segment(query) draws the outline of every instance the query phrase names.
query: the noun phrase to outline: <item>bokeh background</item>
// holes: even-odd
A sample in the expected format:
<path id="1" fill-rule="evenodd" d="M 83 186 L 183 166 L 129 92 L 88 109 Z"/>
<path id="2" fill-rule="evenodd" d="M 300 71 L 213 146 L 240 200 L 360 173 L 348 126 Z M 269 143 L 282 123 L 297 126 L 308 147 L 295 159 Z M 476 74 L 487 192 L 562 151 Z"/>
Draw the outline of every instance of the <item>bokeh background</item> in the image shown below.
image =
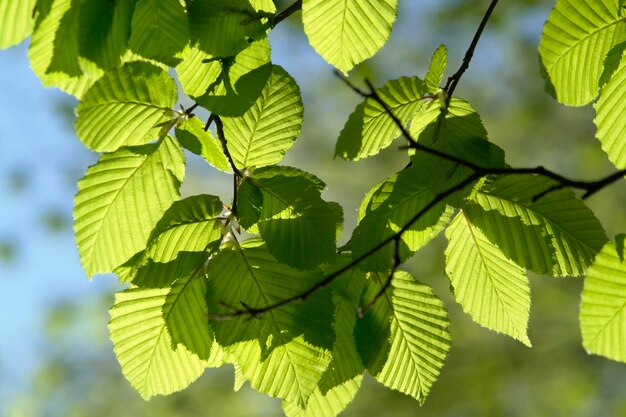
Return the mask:
<path id="1" fill-rule="evenodd" d="M 113 276 L 99 276 L 89 282 L 80 266 L 72 232 L 72 202 L 78 179 L 97 158 L 76 139 L 73 130 L 75 100 L 55 89 L 44 89 L 28 67 L 27 43 L 0 53 L 0 417 L 148 416 L 215 416 L 220 417 L 281 416 L 280 402 L 256 393 L 247 387 L 234 394 L 232 367 L 209 371 L 184 392 L 144 402 L 122 376 L 107 335 L 108 308 L 120 287 Z M 508 417 L 559 416 L 626 416 L 626 365 L 585 354 L 577 324 L 582 278 L 559 279 L 531 276 L 532 306 L 529 332 L 533 349 L 475 325 L 452 299 L 443 264 L 444 239 L 440 236 L 402 267 L 433 287 L 449 308 L 453 346 L 441 376 L 423 406 L 366 378 L 362 390 L 343 416 L 504 416 Z M 594 135 L 593 110 L 560 107 L 544 92 L 539 72 L 537 44 L 553 0 L 501 1 L 457 93 L 472 103 L 481 115 L 493 142 L 504 148 L 512 166 L 542 165 L 572 177 L 594 179 L 612 170 Z M 324 197 L 342 203 L 346 219 L 344 241 L 354 227 L 359 200 L 369 188 L 406 164 L 406 158 L 396 145 L 376 157 L 356 163 L 333 159 L 334 143 L 350 112 L 360 99 L 333 76 L 331 68 L 310 49 L 296 14 L 270 34 L 274 62 L 285 67 L 300 84 L 306 110 L 302 136 L 283 162 L 315 173 L 329 184 Z M 441 42 L 449 46 L 449 75 L 456 70 L 489 1 L 459 0 L 400 0 L 399 17 L 391 37 L 382 52 L 350 74 L 355 84 L 367 77 L 379 86 L 392 77 L 424 74 L 432 53 Z M 626 231 L 626 181 L 621 181 L 588 200 L 610 236 Z M 230 179 L 189 154 L 189 166 L 183 194 L 213 193 L 229 201 Z M 280 9 L 290 2 L 276 1 Z"/>

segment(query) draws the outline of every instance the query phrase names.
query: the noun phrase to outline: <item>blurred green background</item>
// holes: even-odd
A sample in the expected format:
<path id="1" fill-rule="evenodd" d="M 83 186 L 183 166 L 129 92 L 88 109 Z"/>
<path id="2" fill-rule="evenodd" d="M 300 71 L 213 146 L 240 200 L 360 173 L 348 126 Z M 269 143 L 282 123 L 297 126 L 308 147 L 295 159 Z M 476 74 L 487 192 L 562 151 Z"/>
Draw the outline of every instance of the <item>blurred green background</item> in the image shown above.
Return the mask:
<path id="1" fill-rule="evenodd" d="M 72 198 L 79 178 L 98 157 L 79 144 L 72 131 L 74 100 L 56 90 L 44 90 L 28 68 L 25 45 L 0 53 L 0 367 L 0 417 L 147 416 L 281 416 L 280 403 L 246 388 L 234 394 L 232 368 L 209 370 L 185 392 L 144 402 L 123 378 L 113 354 L 106 327 L 113 292 L 121 289 L 112 276 L 102 276 L 89 283 L 78 263 L 71 227 Z M 452 298 L 443 269 L 444 239 L 440 236 L 402 267 L 433 287 L 449 308 L 453 346 L 443 371 L 423 406 L 366 378 L 362 390 L 343 416 L 527 416 L 626 416 L 626 365 L 587 355 L 581 345 L 577 319 L 583 279 L 559 279 L 531 276 L 532 305 L 529 333 L 533 349 L 474 324 Z M 481 115 L 493 142 L 504 148 L 512 166 L 543 166 L 576 178 L 595 179 L 613 170 L 594 136 L 593 110 L 561 107 L 544 93 L 538 67 L 537 44 L 553 0 L 501 1 L 470 66 L 456 93 L 471 102 Z M 296 14 L 271 33 L 274 62 L 285 67 L 300 83 L 306 110 L 302 136 L 283 162 L 315 173 L 329 184 L 324 197 L 342 203 L 346 219 L 344 242 L 353 228 L 360 199 L 368 189 L 408 162 L 397 144 L 374 158 L 356 163 L 333 159 L 335 139 L 359 99 L 332 75 L 332 70 L 309 47 Z M 357 85 L 366 77 L 378 85 L 402 75 L 424 75 L 433 50 L 442 42 L 449 46 L 449 75 L 456 70 L 489 1 L 400 0 L 399 18 L 390 40 L 381 52 L 350 75 Z M 588 200 L 610 237 L 626 230 L 626 181 L 621 181 Z M 230 179 L 191 155 L 183 194 L 212 193 L 229 201 Z M 290 2 L 277 1 L 279 8 Z"/>

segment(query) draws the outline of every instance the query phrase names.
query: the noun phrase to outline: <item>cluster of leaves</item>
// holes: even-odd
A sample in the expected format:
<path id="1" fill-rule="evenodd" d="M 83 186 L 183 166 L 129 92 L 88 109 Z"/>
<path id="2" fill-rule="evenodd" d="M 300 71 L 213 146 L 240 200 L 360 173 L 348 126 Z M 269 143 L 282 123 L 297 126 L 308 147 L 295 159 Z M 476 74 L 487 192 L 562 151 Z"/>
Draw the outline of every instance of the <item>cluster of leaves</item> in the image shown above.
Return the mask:
<path id="1" fill-rule="evenodd" d="M 587 276 L 581 311 L 583 340 L 587 350 L 626 362 L 626 268 L 623 236 L 611 244 L 590 208 L 554 176 L 507 167 L 502 149 L 490 142 L 478 114 L 467 101 L 451 97 L 450 83 L 441 88 L 448 58 L 444 45 L 435 51 L 426 77 L 402 77 L 364 95 L 338 137 L 336 155 L 354 161 L 379 153 L 401 135 L 409 140 L 407 167 L 373 188 L 362 201 L 358 224 L 346 246 L 336 248 L 343 221 L 342 207 L 322 198 L 325 182 L 310 173 L 278 164 L 300 134 L 304 107 L 297 82 L 282 68 L 271 62 L 267 32 L 301 7 L 304 29 L 314 49 L 343 74 L 378 51 L 387 40 L 397 13 L 397 0 L 302 0 L 280 14 L 271 0 L 39 0 L 19 1 L 0 0 L 0 48 L 15 44 L 32 33 L 29 53 L 33 70 L 46 85 L 56 86 L 78 98 L 76 133 L 85 146 L 103 154 L 79 182 L 74 209 L 76 242 L 87 275 L 114 272 L 129 288 L 117 294 L 109 326 L 114 349 L 126 378 L 145 398 L 184 389 L 208 368 L 233 364 L 237 388 L 248 380 L 256 390 L 281 399 L 288 416 L 335 416 L 355 397 L 365 370 L 383 384 L 423 401 L 437 378 L 451 344 L 446 309 L 430 288 L 398 267 L 441 232 L 447 237 L 446 268 L 456 300 L 477 323 L 531 345 L 526 332 L 531 301 L 526 271 L 553 276 Z M 582 105 L 596 99 L 598 136 L 612 163 L 626 169 L 624 102 L 626 69 L 626 13 L 621 0 L 560 0 L 548 18 L 540 47 L 542 67 L 555 97 L 565 104 Z M 233 175 L 233 200 L 226 204 L 214 195 L 197 195 L 181 199 L 179 190 L 185 174 L 185 150 L 201 156 L 213 167 Z M 188 110 L 174 108 L 183 93 L 197 103 Z M 212 113 L 205 123 L 192 113 L 201 106 Z M 183 89 L 180 93 L 169 71 L 173 68 Z"/>

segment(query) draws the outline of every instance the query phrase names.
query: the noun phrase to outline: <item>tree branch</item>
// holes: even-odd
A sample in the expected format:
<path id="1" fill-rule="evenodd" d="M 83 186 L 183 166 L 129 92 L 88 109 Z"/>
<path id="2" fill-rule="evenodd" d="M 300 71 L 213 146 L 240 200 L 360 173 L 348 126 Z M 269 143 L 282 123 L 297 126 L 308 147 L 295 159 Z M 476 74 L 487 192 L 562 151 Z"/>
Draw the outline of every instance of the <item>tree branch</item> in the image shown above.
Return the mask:
<path id="1" fill-rule="evenodd" d="M 499 0 L 492 0 L 476 32 L 464 57 L 462 64 L 455 74 L 448 78 L 446 85 L 444 89 L 447 93 L 446 104 L 449 104 L 453 94 L 461 78 L 467 69 L 468 69 L 474 54 L 475 50 L 485 28 Z"/>
<path id="2" fill-rule="evenodd" d="M 236 214 L 237 204 L 237 193 L 239 184 L 239 180 L 244 177 L 237 167 L 227 146 L 227 141 L 224 132 L 223 123 L 220 116 L 212 113 L 207 124 L 208 126 L 211 121 L 215 121 L 216 127 L 216 132 L 219 140 L 233 172 L 233 201 L 231 211 L 234 214 Z"/>
<path id="3" fill-rule="evenodd" d="M 273 20 L 271 27 L 272 28 L 276 27 L 278 24 L 302 8 L 302 0 L 296 0 L 293 4 L 284 10 L 276 14 Z"/>

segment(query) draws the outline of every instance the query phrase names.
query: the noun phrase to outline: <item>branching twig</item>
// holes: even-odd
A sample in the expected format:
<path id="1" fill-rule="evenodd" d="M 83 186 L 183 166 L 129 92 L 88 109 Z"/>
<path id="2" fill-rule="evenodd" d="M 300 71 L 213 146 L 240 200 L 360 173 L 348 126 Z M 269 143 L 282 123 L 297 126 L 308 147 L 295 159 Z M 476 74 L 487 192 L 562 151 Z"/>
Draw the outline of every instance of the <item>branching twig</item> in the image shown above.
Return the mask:
<path id="1" fill-rule="evenodd" d="M 236 309 L 224 314 L 210 314 L 209 318 L 217 320 L 231 319 L 242 316 L 259 317 L 264 313 L 295 301 L 303 301 L 316 292 L 328 286 L 341 275 L 360 264 L 390 243 L 395 242 L 393 266 L 387 280 L 373 299 L 359 309 L 360 316 L 374 305 L 390 286 L 395 272 L 401 263 L 399 252 L 402 235 L 430 210 L 453 194 L 484 177 L 491 175 L 539 175 L 553 180 L 558 183 L 534 198 L 540 198 L 553 191 L 568 187 L 585 191 L 582 198 L 587 198 L 626 175 L 626 170 L 622 170 L 595 181 L 574 180 L 551 171 L 541 166 L 533 168 L 498 168 L 484 167 L 469 161 L 426 146 L 416 141 L 385 101 L 379 96 L 370 82 L 366 80 L 370 91 L 366 92 L 358 88 L 342 75 L 335 70 L 337 76 L 356 93 L 365 98 L 371 98 L 380 104 L 409 143 L 410 147 L 468 168 L 472 171 L 465 179 L 439 193 L 427 204 L 410 218 L 405 225 L 392 235 L 384 239 L 370 249 L 339 269 L 325 277 L 307 290 L 269 305 L 258 307 L 244 306 L 244 309 Z M 481 35 L 498 1 L 492 1 L 467 51 L 462 64 L 458 71 L 448 79 L 445 89 L 448 93 L 447 101 L 449 101 L 461 77 L 468 68 Z M 298 1 L 284 12 L 286 15 L 283 19 L 301 7 L 302 2 Z M 293 8 L 289 13 L 285 13 Z"/>
<path id="2" fill-rule="evenodd" d="M 284 10 L 275 15 L 271 27 L 273 28 L 297 11 L 301 10 L 302 6 L 302 0 L 296 0 L 293 4 Z"/>
<path id="3" fill-rule="evenodd" d="M 462 64 L 455 74 L 448 78 L 446 85 L 444 89 L 447 93 L 446 104 L 449 104 L 455 89 L 464 73 L 468 69 L 474 53 L 481 36 L 490 18 L 493 11 L 498 3 L 499 0 L 492 0 L 476 32 L 464 57 Z"/>

